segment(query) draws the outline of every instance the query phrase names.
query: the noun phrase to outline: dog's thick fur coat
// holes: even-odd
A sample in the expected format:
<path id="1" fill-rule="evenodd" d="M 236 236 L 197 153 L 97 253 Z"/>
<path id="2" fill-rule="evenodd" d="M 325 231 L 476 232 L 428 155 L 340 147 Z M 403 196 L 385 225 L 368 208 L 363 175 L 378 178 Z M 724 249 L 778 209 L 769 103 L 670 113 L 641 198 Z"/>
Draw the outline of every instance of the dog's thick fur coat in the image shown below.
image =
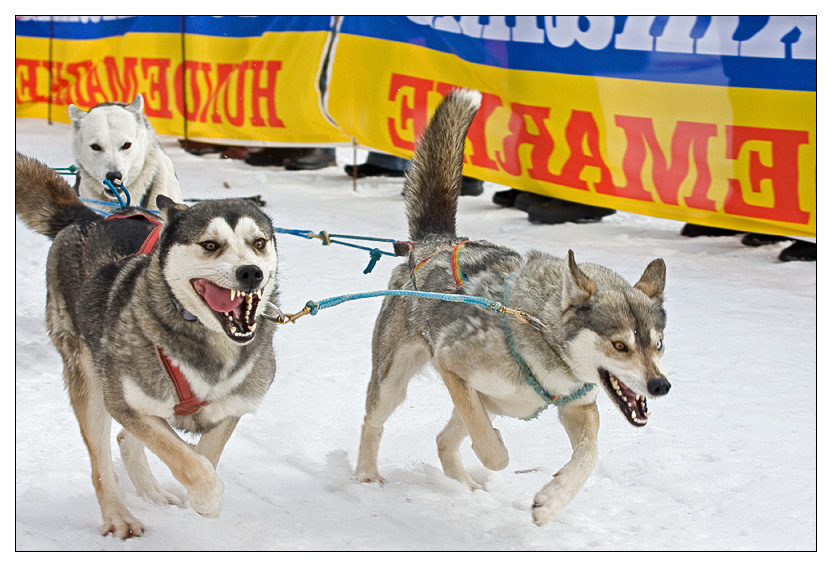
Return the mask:
<path id="1" fill-rule="evenodd" d="M 439 458 L 446 474 L 473 489 L 482 488 L 464 469 L 459 450 L 463 440 L 470 435 L 475 454 L 488 469 L 502 470 L 510 458 L 498 430 L 492 427 L 493 416 L 502 415 L 528 419 L 548 405 L 523 374 L 518 361 L 525 363 L 544 390 L 559 399 L 589 389 L 588 393 L 558 407 L 560 419 L 574 448 L 572 458 L 535 497 L 532 509 L 534 523 L 544 524 L 576 495 L 595 467 L 598 458 L 597 437 L 599 417 L 596 405 L 597 387 L 603 385 L 631 424 L 646 425 L 646 397 L 666 394 L 670 387 L 658 362 L 663 352 L 665 264 L 660 258 L 650 263 L 635 287 L 607 268 L 591 264 L 577 264 L 571 251 L 565 260 L 537 251 L 526 255 L 483 241 L 469 241 L 456 235 L 456 208 L 461 183 L 465 137 L 482 98 L 477 91 L 456 90 L 439 105 L 418 146 L 404 186 L 412 251 L 408 262 L 394 268 L 389 288 L 473 295 L 509 304 L 534 316 L 530 324 L 510 316 L 498 316 L 477 306 L 395 295 L 385 298 L 376 323 L 372 347 L 373 364 L 355 476 L 361 482 L 383 482 L 376 463 L 384 423 L 405 397 L 408 380 L 430 361 L 443 379 L 455 406 L 450 421 L 437 438 Z"/>
<path id="2" fill-rule="evenodd" d="M 135 254 L 156 225 L 132 209 L 121 209 L 122 218 L 105 219 L 83 205 L 70 186 L 55 172 L 39 161 L 16 154 L 16 212 L 30 227 L 54 240 L 47 259 L 47 329 L 63 360 L 65 385 L 91 459 L 92 479 L 104 519 L 100 532 L 124 538 L 141 535 L 145 527 L 129 512 L 119 493 L 111 455 L 110 437 L 111 417 L 124 427 L 117 437 L 124 465 L 139 495 L 159 504 L 183 505 L 179 497 L 160 486 L 151 473 L 143 448 L 149 448 L 169 467 L 174 477 L 187 489 L 187 498 L 195 511 L 209 517 L 220 513 L 224 486 L 215 470 L 225 445 L 242 415 L 256 409 L 274 379 L 275 363 L 272 339 L 276 324 L 260 316 L 266 301 L 277 302 L 276 255 L 273 227 L 269 218 L 248 200 L 207 201 L 188 208 L 160 195 L 162 230 L 154 250 L 148 254 Z M 192 393 L 203 405 L 194 413 L 179 413 L 176 384 L 164 369 L 164 359 L 180 369 Z M 201 435 L 196 447 L 185 442 L 172 428 Z"/>

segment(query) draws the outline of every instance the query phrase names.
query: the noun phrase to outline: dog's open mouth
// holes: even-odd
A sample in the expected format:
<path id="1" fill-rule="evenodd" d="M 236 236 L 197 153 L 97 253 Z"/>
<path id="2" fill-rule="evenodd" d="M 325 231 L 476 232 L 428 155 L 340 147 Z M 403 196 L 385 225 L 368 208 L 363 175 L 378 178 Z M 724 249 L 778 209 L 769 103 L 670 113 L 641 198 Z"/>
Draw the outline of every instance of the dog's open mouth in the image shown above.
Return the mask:
<path id="1" fill-rule="evenodd" d="M 626 418 L 632 425 L 640 427 L 646 425 L 648 420 L 648 414 L 647 401 L 645 397 L 638 395 L 605 369 L 599 367 L 599 375 L 610 396 L 617 404 L 619 408 Z"/>
<path id="2" fill-rule="evenodd" d="M 215 314 L 229 338 L 238 342 L 246 342 L 253 338 L 256 328 L 255 316 L 257 307 L 262 296 L 262 289 L 247 293 L 240 290 L 221 287 L 206 279 L 199 279 L 191 281 L 193 287 Z"/>

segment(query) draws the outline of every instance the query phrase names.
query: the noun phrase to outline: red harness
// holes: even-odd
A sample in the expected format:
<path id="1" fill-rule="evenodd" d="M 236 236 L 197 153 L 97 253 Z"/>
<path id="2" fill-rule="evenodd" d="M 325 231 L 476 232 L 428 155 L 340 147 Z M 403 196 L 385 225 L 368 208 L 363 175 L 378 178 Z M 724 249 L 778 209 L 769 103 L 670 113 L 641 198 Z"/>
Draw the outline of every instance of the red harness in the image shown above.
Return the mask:
<path id="1" fill-rule="evenodd" d="M 180 368 L 174 364 L 164 352 L 161 347 L 157 347 L 157 352 L 163 367 L 168 375 L 178 398 L 179 402 L 174 408 L 175 415 L 182 416 L 193 414 L 208 402 L 196 397 L 191 390 Z M 140 214 L 132 215 L 110 215 L 105 220 L 142 217 L 155 225 L 135 254 L 148 254 L 153 251 L 158 241 L 162 226 L 161 222 L 149 216 Z"/>

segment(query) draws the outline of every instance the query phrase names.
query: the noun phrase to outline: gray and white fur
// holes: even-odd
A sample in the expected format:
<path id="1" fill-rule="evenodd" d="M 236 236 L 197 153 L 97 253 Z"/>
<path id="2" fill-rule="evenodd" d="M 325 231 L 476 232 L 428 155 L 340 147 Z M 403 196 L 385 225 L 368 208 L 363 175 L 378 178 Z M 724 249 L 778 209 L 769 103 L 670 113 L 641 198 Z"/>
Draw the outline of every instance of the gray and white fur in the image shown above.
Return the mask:
<path id="1" fill-rule="evenodd" d="M 588 393 L 558 407 L 559 416 L 573 447 L 573 456 L 535 496 L 532 507 L 533 521 L 542 526 L 573 498 L 593 471 L 598 458 L 597 437 L 599 418 L 595 396 L 602 385 L 630 423 L 640 427 L 647 423 L 646 398 L 665 395 L 671 387 L 660 366 L 663 349 L 665 264 L 660 258 L 650 263 L 634 287 L 608 268 L 592 264 L 577 264 L 571 250 L 565 260 L 537 250 L 525 255 L 482 240 L 467 242 L 459 253 L 459 268 L 467 280 L 458 289 L 453 274 L 452 250 L 467 239 L 456 235 L 455 216 L 461 182 L 465 137 L 482 98 L 477 91 L 455 90 L 439 105 L 419 144 L 405 182 L 405 195 L 412 250 L 408 261 L 394 268 L 388 288 L 474 295 L 502 303 L 509 292 L 508 306 L 533 315 L 529 323 L 510 315 L 498 315 L 474 305 L 402 296 L 386 296 L 375 326 L 372 347 L 373 366 L 355 476 L 361 482 L 383 482 L 376 463 L 384 423 L 405 397 L 408 380 L 429 362 L 443 378 L 455 407 L 449 422 L 437 438 L 438 454 L 446 475 L 474 489 L 482 488 L 463 467 L 459 449 L 463 440 L 470 436 L 475 454 L 489 470 L 502 470 L 509 462 L 508 452 L 492 420 L 497 415 L 528 419 L 549 405 L 525 378 L 517 359 L 525 363 L 541 386 L 557 399 L 591 388 Z M 517 356 L 512 353 L 504 324 L 508 325 Z"/>
<path id="2" fill-rule="evenodd" d="M 110 448 L 111 417 L 124 428 L 117 437 L 124 465 L 139 495 L 161 505 L 184 505 L 180 497 L 161 487 L 152 474 L 143 448 L 157 454 L 187 491 L 187 498 L 195 512 L 210 517 L 220 513 L 224 486 L 215 470 L 223 449 L 242 415 L 256 410 L 274 379 L 276 365 L 272 341 L 275 323 L 261 316 L 267 302 L 277 303 L 277 258 L 272 221 L 249 200 L 206 201 L 189 208 L 160 195 L 158 199 L 163 225 L 157 245 L 150 254 L 135 255 L 154 225 L 141 218 L 106 220 L 82 204 L 70 186 L 59 175 L 38 160 L 16 154 L 16 212 L 30 227 L 54 240 L 47 258 L 47 329 L 63 359 L 65 384 L 91 459 L 93 483 L 103 515 L 101 533 L 125 538 L 142 535 L 144 527 L 125 506 L 117 485 Z M 180 368 L 192 393 L 205 404 L 190 415 L 175 415 L 179 398 L 159 355 L 159 348 Z M 201 435 L 195 447 L 183 440 L 173 429 Z M 140 211 L 131 208 L 117 211 L 129 216 Z"/>

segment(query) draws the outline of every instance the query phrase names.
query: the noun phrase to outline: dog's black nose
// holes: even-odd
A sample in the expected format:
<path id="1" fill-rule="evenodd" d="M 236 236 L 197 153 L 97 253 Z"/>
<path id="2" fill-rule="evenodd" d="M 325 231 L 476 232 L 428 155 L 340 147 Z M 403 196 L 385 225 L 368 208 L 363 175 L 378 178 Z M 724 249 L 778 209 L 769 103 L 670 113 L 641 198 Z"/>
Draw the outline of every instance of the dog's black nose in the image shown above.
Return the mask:
<path id="1" fill-rule="evenodd" d="M 236 271 L 236 277 L 238 281 L 244 288 L 250 291 L 257 289 L 261 286 L 264 277 L 261 269 L 255 265 L 242 265 Z"/>
<path id="2" fill-rule="evenodd" d="M 670 382 L 664 377 L 654 377 L 649 380 L 647 384 L 648 390 L 652 395 L 658 396 L 662 396 L 668 393 L 671 387 Z"/>
<path id="3" fill-rule="evenodd" d="M 106 179 L 112 182 L 122 179 L 122 175 L 120 171 L 111 171 L 106 173 Z"/>

